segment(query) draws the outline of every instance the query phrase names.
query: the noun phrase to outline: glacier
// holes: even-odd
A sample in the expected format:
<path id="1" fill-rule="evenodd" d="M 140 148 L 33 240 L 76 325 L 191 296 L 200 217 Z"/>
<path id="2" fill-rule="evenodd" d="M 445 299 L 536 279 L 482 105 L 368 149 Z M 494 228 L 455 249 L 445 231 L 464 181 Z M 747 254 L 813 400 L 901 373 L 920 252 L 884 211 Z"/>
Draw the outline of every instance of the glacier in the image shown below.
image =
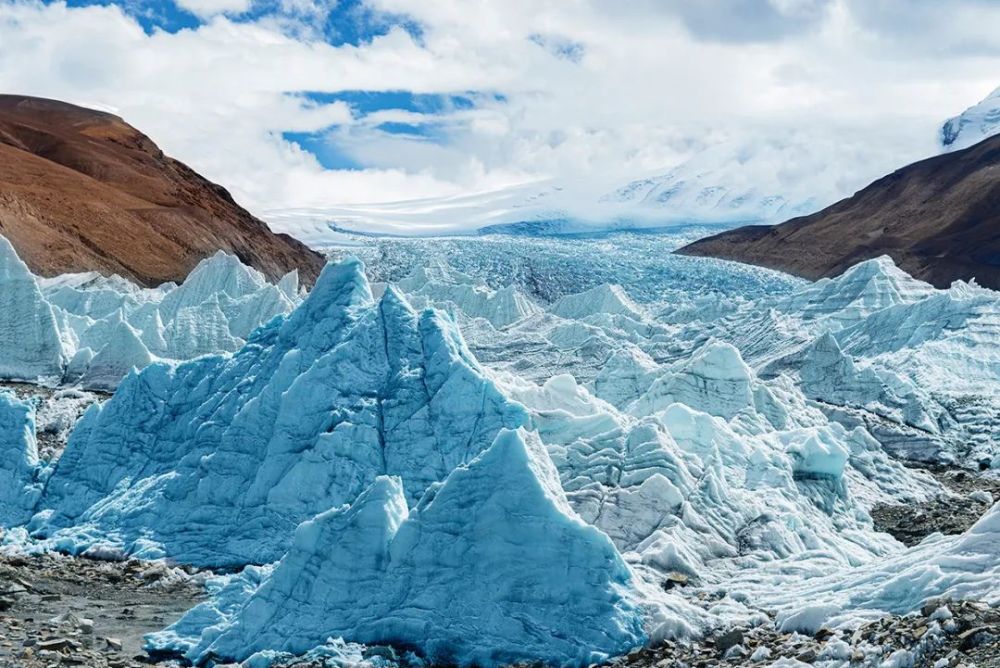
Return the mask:
<path id="1" fill-rule="evenodd" d="M 849 624 L 884 613 L 905 614 L 932 597 L 955 596 L 997 602 L 997 506 L 962 536 L 932 536 L 910 549 L 875 528 L 871 512 L 878 503 L 909 504 L 951 494 L 915 463 L 1000 470 L 998 406 L 1000 295 L 970 282 L 939 290 L 908 276 L 883 256 L 816 283 L 720 261 L 663 256 L 672 240 L 652 235 L 616 235 L 572 240 L 385 240 L 357 241 L 339 252 L 304 298 L 292 278 L 261 286 L 233 260 L 217 255 L 206 271 L 123 310 L 114 297 L 128 292 L 110 278 L 66 277 L 38 288 L 32 311 L 103 313 L 92 339 L 111 340 L 136 360 L 110 398 L 86 410 L 57 461 L 38 457 L 32 403 L 0 394 L 3 490 L 0 523 L 25 533 L 36 547 L 86 555 L 113 554 L 232 570 L 209 583 L 210 598 L 146 642 L 151 651 L 176 653 L 192 661 L 247 660 L 259 665 L 337 642 L 398 645 L 429 661 L 495 666 L 523 662 L 584 666 L 666 638 L 688 639 L 736 624 L 761 624 L 772 610 L 782 625 Z M 160 356 L 142 323 L 154 323 L 165 344 L 171 337 L 161 323 L 206 323 L 198 336 L 181 337 L 198 355 L 186 361 Z M 121 368 L 92 356 L 81 371 L 112 378 Z M 48 304 L 46 293 L 114 287 Z M 276 296 L 295 306 L 263 319 Z"/>

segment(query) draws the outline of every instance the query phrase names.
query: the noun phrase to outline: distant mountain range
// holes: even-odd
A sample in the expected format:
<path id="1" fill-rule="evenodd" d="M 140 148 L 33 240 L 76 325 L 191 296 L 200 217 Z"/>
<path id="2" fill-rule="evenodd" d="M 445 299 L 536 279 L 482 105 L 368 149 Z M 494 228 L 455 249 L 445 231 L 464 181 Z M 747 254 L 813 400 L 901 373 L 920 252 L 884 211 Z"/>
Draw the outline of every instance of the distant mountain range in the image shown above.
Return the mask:
<path id="1" fill-rule="evenodd" d="M 317 248 L 337 241 L 341 232 L 421 236 L 478 233 L 556 234 L 656 227 L 683 224 L 774 223 L 818 210 L 878 175 L 858 168 L 844 175 L 841 164 L 863 164 L 868 169 L 878 169 L 864 160 L 866 148 L 860 143 L 838 145 L 820 137 L 799 133 L 781 137 L 745 137 L 708 146 L 673 168 L 631 180 L 609 190 L 605 179 L 584 183 L 555 180 L 530 183 L 495 191 L 446 198 L 317 208 L 286 209 L 262 213 L 274 229 L 291 234 Z"/>
<path id="2" fill-rule="evenodd" d="M 148 286 L 182 280 L 200 260 L 223 249 L 276 280 L 290 270 L 298 269 L 304 281 L 311 284 L 323 265 L 323 258 L 292 237 L 273 233 L 266 224 L 238 205 L 224 188 L 205 179 L 184 164 L 165 155 L 148 137 L 113 115 L 52 100 L 14 95 L 0 95 L 0 234 L 7 238 L 34 273 L 47 276 L 70 272 L 96 271 L 106 274 L 118 274 Z"/>

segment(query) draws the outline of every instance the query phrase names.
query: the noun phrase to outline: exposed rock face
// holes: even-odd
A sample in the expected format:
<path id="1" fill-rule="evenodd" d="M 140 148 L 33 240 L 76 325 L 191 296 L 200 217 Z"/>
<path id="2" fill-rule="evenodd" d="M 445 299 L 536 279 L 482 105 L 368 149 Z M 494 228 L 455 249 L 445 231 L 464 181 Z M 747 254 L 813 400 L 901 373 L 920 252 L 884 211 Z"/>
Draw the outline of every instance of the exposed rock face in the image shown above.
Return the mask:
<path id="1" fill-rule="evenodd" d="M 909 165 L 877 181 L 851 197 L 810 216 L 799 217 L 777 226 L 747 226 L 702 239 L 679 250 L 682 254 L 717 257 L 769 267 L 812 279 L 837 275 L 858 262 L 887 254 L 908 274 L 943 288 L 958 279 L 976 279 L 982 286 L 1000 288 L 1000 239 L 996 232 L 1000 211 L 1000 137 L 991 137 L 974 146 Z"/>
<path id="2" fill-rule="evenodd" d="M 320 256 L 292 238 L 272 233 L 264 223 L 239 206 L 222 186 L 211 183 L 180 162 L 167 156 L 147 137 L 114 115 L 51 100 L 0 94 L 0 233 L 8 238 L 34 273 L 46 276 L 91 270 L 128 277 L 148 286 L 182 280 L 198 261 L 220 249 L 231 253 L 275 280 L 295 268 L 311 284 L 323 266 Z"/>

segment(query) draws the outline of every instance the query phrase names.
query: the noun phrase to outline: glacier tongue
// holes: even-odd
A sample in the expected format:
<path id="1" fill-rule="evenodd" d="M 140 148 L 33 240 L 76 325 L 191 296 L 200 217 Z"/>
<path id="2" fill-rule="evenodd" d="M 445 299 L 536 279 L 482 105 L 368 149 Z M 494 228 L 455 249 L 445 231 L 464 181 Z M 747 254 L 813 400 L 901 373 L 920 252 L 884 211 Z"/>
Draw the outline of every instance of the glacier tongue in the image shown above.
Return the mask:
<path id="1" fill-rule="evenodd" d="M 360 262 L 347 262 L 326 267 L 309 297 L 285 320 L 276 320 L 256 332 L 246 347 L 232 357 L 205 356 L 174 368 L 156 363 L 128 376 L 110 401 L 87 412 L 74 432 L 42 498 L 34 529 L 76 550 L 87 549 L 99 533 L 124 545 L 127 552 L 146 557 L 166 556 L 197 564 L 216 566 L 271 562 L 286 548 L 293 525 L 328 508 L 351 501 L 380 474 L 400 475 L 412 499 L 488 446 L 499 430 L 527 424 L 524 408 L 504 397 L 473 360 L 453 324 L 434 310 L 416 314 L 394 289 L 374 303 Z"/>
<path id="2" fill-rule="evenodd" d="M 584 666 L 604 660 L 644 642 L 643 620 L 629 569 L 606 536 L 577 517 L 565 499 L 558 476 L 537 436 L 521 431 L 501 431 L 491 447 L 429 490 L 409 512 L 399 478 L 379 477 L 349 507 L 328 511 L 299 526 L 290 550 L 258 588 L 229 618 L 206 628 L 196 612 L 165 631 L 148 637 L 148 647 L 160 650 L 187 646 L 187 659 L 197 663 L 207 658 L 243 660 L 257 651 L 271 649 L 300 654 L 334 636 L 369 643 L 394 643 L 420 647 L 428 661 L 492 667 L 525 661 Z M 190 633 L 202 636 L 198 642 L 185 641 Z"/>

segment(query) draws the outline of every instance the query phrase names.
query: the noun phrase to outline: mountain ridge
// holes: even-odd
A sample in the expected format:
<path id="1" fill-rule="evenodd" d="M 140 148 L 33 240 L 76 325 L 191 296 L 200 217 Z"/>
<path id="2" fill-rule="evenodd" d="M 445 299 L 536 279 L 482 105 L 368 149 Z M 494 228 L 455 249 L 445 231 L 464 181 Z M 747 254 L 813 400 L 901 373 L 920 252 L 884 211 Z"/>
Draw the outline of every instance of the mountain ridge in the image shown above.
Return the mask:
<path id="1" fill-rule="evenodd" d="M 994 135 L 970 147 L 912 163 L 881 178 L 854 194 L 816 213 L 772 226 L 745 226 L 696 241 L 676 251 L 680 254 L 715 257 L 768 267 L 810 279 L 836 276 L 855 263 L 888 254 L 908 274 L 942 288 L 955 281 L 976 279 L 982 286 L 1000 288 L 1000 232 L 995 225 L 1000 217 L 1000 137 Z"/>
<path id="2" fill-rule="evenodd" d="M 8 238 L 34 273 L 46 276 L 93 270 L 106 274 L 117 273 L 148 286 L 182 280 L 200 260 L 222 248 L 275 280 L 296 268 L 308 284 L 314 280 L 323 264 L 322 257 L 292 237 L 272 232 L 266 224 L 238 205 L 225 188 L 209 181 L 183 163 L 164 154 L 151 139 L 116 115 L 55 100 L 18 95 L 0 95 L 0 232 Z"/>

